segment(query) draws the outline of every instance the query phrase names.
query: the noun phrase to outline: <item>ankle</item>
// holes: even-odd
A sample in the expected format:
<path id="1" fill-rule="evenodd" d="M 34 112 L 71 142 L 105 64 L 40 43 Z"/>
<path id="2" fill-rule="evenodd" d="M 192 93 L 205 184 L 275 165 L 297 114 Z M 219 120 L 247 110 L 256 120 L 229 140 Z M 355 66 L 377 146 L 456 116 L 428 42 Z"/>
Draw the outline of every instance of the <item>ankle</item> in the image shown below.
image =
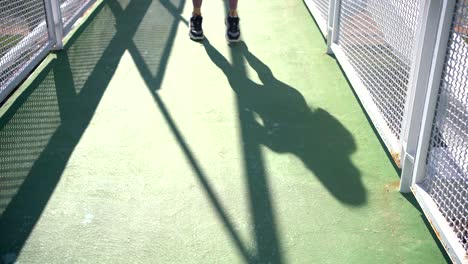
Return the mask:
<path id="1" fill-rule="evenodd" d="M 229 10 L 229 16 L 232 17 L 238 17 L 238 13 L 237 9 L 233 9 L 235 10 Z"/>
<path id="2" fill-rule="evenodd" d="M 192 14 L 192 16 L 201 16 L 201 9 L 199 8 L 194 8 Z"/>

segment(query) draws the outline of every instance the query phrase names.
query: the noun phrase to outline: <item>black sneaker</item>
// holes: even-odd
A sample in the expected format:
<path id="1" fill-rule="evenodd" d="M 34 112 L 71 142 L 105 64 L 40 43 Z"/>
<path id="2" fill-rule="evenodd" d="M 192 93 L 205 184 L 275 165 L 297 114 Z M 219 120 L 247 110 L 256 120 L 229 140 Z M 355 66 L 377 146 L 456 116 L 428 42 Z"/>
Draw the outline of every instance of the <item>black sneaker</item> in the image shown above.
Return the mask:
<path id="1" fill-rule="evenodd" d="M 239 21 L 240 21 L 239 17 L 234 17 L 228 16 L 226 20 L 227 30 L 226 37 L 229 42 L 236 42 L 240 41 L 240 34 Z"/>
<path id="2" fill-rule="evenodd" d="M 190 28 L 189 35 L 192 40 L 200 40 L 204 39 L 204 36 L 202 26 L 202 20 L 203 20 L 202 16 L 192 16 L 190 19 Z"/>

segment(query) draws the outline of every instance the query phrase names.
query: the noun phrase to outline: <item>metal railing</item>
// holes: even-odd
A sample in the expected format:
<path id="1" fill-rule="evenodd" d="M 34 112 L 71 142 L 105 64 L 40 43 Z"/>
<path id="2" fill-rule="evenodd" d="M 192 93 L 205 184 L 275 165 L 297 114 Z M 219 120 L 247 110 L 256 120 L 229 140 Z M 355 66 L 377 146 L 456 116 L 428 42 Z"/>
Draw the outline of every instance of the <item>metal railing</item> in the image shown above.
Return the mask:
<path id="1" fill-rule="evenodd" d="M 468 0 L 457 0 L 447 5 L 446 21 L 444 36 L 441 40 L 436 62 L 437 69 L 433 72 L 432 88 L 428 94 L 422 128 L 419 150 L 416 157 L 416 164 L 412 183 L 415 194 L 436 229 L 440 231 L 442 241 L 454 261 L 461 263 L 468 263 Z"/>
<path id="2" fill-rule="evenodd" d="M 332 0 L 328 1 L 314 0 L 304 0 L 327 40 L 328 53 L 334 54 L 345 72 L 361 102 L 396 163 L 402 168 L 400 191 L 405 192 L 412 191 L 435 229 L 453 261 L 459 263 L 468 263 L 468 0 Z M 328 12 L 323 11 L 323 3 L 327 3 Z"/>
<path id="3" fill-rule="evenodd" d="M 69 33 L 75 23 L 83 14 L 95 0 L 16 0 L 14 1 L 0 1 L 0 102 L 2 102 L 20 82 L 24 80 L 27 76 L 48 53 L 54 49 L 61 49 L 64 35 Z"/>

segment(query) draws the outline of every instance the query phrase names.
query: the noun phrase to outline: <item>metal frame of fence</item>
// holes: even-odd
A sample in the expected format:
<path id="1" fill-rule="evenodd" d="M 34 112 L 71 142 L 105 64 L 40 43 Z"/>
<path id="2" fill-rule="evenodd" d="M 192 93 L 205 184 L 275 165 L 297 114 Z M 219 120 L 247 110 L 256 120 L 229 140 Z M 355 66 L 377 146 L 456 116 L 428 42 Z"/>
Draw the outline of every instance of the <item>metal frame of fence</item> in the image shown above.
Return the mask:
<path id="1" fill-rule="evenodd" d="M 14 1 L 6 1 L 0 4 L 0 103 L 4 101 L 8 96 L 52 50 L 59 50 L 63 48 L 63 40 L 71 30 L 76 22 L 97 0 L 16 0 Z M 33 28 L 29 28 L 19 23 L 27 24 L 31 18 L 35 18 Z M 63 12 L 67 14 L 67 17 L 62 16 Z"/>
<path id="2" fill-rule="evenodd" d="M 415 163 L 410 185 L 417 199 L 451 257 L 455 263 L 468 263 L 468 117 L 468 40 L 468 0 L 443 1 L 441 8 L 440 18 L 433 56 L 433 61 L 428 80 L 428 90 L 423 107 L 422 123 L 420 131 L 413 130 L 419 133 Z M 458 26 L 463 30 L 458 33 Z"/>
<path id="3" fill-rule="evenodd" d="M 327 53 L 335 55 L 372 122 L 398 166 L 402 168 L 400 192 L 413 192 L 452 260 L 457 263 L 468 263 L 468 88 L 467 62 L 468 58 L 468 0 L 329 0 L 327 18 L 321 9 L 322 0 L 304 0 L 327 41 Z M 452 47 L 457 41 L 466 46 Z M 466 44 L 460 42 L 461 33 L 465 38 Z M 437 187 L 428 188 L 428 182 Z"/>

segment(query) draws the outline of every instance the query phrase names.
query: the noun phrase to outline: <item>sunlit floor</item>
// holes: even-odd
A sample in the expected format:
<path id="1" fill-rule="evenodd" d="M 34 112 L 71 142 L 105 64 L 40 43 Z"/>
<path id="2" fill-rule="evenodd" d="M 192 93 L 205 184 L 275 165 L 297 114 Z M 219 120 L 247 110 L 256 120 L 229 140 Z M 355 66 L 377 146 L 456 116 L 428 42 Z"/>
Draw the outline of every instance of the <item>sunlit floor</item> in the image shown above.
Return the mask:
<path id="1" fill-rule="evenodd" d="M 448 261 L 411 195 L 403 196 L 398 191 L 398 174 L 389 159 L 334 58 L 325 54 L 325 41 L 301 0 L 239 1 L 243 42 L 228 46 L 225 39 L 225 8 L 222 0 L 205 1 L 203 9 L 206 40 L 199 43 L 189 40 L 187 24 L 192 2 L 184 0 L 107 0 L 68 43 L 66 49 L 47 59 L 49 63 L 38 70 L 1 110 L 0 129 L 0 257 L 4 263 L 175 263 L 442 263 Z"/>

